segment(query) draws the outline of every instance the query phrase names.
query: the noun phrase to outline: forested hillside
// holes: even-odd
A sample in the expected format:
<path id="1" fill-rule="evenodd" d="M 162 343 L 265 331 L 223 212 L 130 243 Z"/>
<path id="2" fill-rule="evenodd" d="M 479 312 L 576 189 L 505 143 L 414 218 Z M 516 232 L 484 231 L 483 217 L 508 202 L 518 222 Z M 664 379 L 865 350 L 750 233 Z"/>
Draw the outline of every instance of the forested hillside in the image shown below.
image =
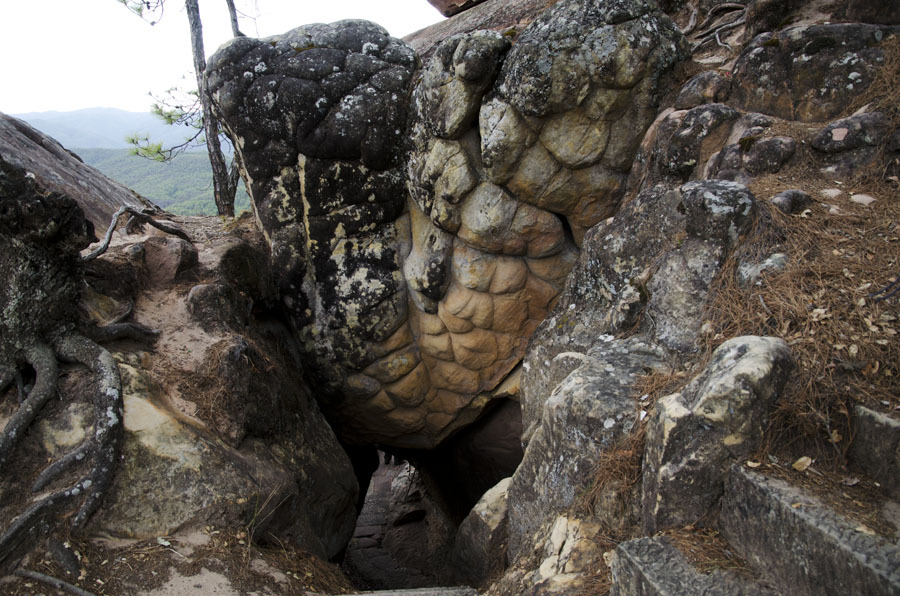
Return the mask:
<path id="1" fill-rule="evenodd" d="M 213 200 L 212 177 L 209 161 L 205 152 L 183 153 L 169 163 L 161 163 L 131 155 L 127 149 L 108 149 L 85 148 L 72 150 L 88 164 L 96 168 L 111 178 L 131 188 L 160 206 L 176 214 L 189 215 L 213 215 L 217 212 Z M 235 202 L 235 214 L 250 209 L 249 199 L 241 182 Z"/>

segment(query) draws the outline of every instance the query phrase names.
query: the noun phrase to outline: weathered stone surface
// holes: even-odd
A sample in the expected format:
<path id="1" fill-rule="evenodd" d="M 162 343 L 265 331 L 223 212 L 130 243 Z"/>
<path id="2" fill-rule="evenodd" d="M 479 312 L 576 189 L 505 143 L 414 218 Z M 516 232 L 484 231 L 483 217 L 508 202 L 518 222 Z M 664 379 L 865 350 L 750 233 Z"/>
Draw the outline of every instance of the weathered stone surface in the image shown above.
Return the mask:
<path id="1" fill-rule="evenodd" d="M 470 34 L 453 36 L 440 44 L 432 58 L 422 72 L 422 80 L 416 87 L 415 102 L 419 104 L 417 111 L 423 116 L 424 124 L 435 137 L 450 139 L 457 138 L 469 128 L 477 115 L 483 94 L 493 82 L 501 63 L 501 58 L 511 45 L 509 40 L 498 33 L 487 31 L 478 31 Z"/>
<path id="2" fill-rule="evenodd" d="M 524 437 L 526 442 L 540 422 L 543 404 L 560 381 L 581 364 L 581 359 L 562 357 L 563 353 L 584 353 L 615 335 L 640 323 L 640 330 L 649 334 L 648 341 L 661 342 L 669 349 L 693 351 L 693 341 L 701 325 L 702 305 L 709 285 L 730 249 L 754 218 L 756 200 L 741 184 L 715 180 L 685 184 L 680 191 L 656 187 L 642 193 L 625 205 L 611 221 L 594 227 L 586 237 L 579 260 L 556 307 L 541 325 L 532 340 L 524 365 L 522 398 Z M 640 317 L 647 307 L 652 316 Z"/>
<path id="3" fill-rule="evenodd" d="M 445 17 L 449 17 L 469 9 L 483 2 L 485 0 L 428 0 L 430 4 L 439 10 Z"/>
<path id="4" fill-rule="evenodd" d="M 548 0 L 521 0 L 511 4 L 506 0 L 485 0 L 463 12 L 407 36 L 403 39 L 413 48 L 423 61 L 428 59 L 440 43 L 454 35 L 470 33 L 479 30 L 492 30 L 513 38 L 548 7 Z"/>
<path id="5" fill-rule="evenodd" d="M 808 122 L 823 121 L 838 115 L 858 94 L 870 85 L 877 69 L 884 62 L 880 43 L 891 30 L 874 25 L 848 23 L 789 27 L 774 33 L 763 33 L 752 40 L 745 48 L 732 70 L 734 83 L 730 101 L 737 107 L 751 111 L 756 111 L 786 119 Z"/>
<path id="6" fill-rule="evenodd" d="M 691 78 L 680 90 L 674 104 L 675 110 L 689 110 L 701 105 L 722 103 L 728 99 L 731 83 L 730 79 L 719 72 L 714 70 L 709 70 L 700 73 Z"/>
<path id="7" fill-rule="evenodd" d="M 581 364 L 553 390 L 544 403 L 541 423 L 530 439 L 522 462 L 514 475 L 510 489 L 510 557 L 515 558 L 524 552 L 531 537 L 549 515 L 561 513 L 574 502 L 576 493 L 589 482 L 591 473 L 604 450 L 609 450 L 637 424 L 640 413 L 633 405 L 632 386 L 637 376 L 648 370 L 661 367 L 666 356 L 663 350 L 639 338 L 621 341 L 610 341 L 605 345 L 592 348 L 585 353 L 573 352 L 559 354 L 558 358 L 571 359 Z M 611 528 L 623 527 L 636 519 L 636 495 L 626 495 L 616 508 L 610 507 L 602 512 L 601 519 Z M 611 491 L 625 487 L 606 487 Z"/>
<path id="8" fill-rule="evenodd" d="M 757 448 L 772 409 L 793 367 L 793 358 L 786 343 L 780 339 L 747 336 L 728 340 L 715 351 L 708 366 L 680 392 L 661 399 L 655 406 L 655 413 L 647 427 L 646 447 L 643 462 L 643 524 L 645 532 L 652 534 L 664 528 L 688 525 L 708 516 L 722 495 L 723 477 L 733 463 L 747 457 Z"/>
<path id="9" fill-rule="evenodd" d="M 691 596 L 697 594 L 712 596 L 775 596 L 775 592 L 749 579 L 718 570 L 708 574 L 701 573 L 688 562 L 677 548 L 664 537 L 640 538 L 620 543 L 612 553 L 610 564 L 612 579 L 611 596 Z"/>
<path id="10" fill-rule="evenodd" d="M 485 113 L 483 97 L 492 85 L 510 41 L 497 33 L 477 32 L 444 40 L 414 88 L 410 126 L 413 140 L 404 178 L 401 168 L 408 93 L 415 60 L 412 50 L 371 23 L 355 21 L 305 27 L 265 40 L 240 39 L 228 43 L 211 58 L 207 78 L 219 115 L 236 144 L 259 219 L 270 243 L 279 295 L 291 316 L 327 410 L 349 440 L 415 448 L 430 448 L 478 416 L 496 388 L 522 359 L 528 338 L 553 304 L 572 263 L 583 231 L 610 213 L 617 203 L 636 142 L 653 113 L 667 73 L 686 56 L 684 39 L 668 18 L 637 1 L 609 10 L 580 7 L 574 0 L 562 3 L 522 36 L 518 60 L 503 60 L 507 78 L 524 76 L 536 54 L 559 60 L 555 73 L 568 78 L 568 63 L 577 64 L 589 95 L 568 106 L 561 78 L 546 109 L 539 107 L 544 125 L 514 97 L 512 82 L 498 83 L 493 95 L 509 107 L 510 134 L 529 137 L 512 159 L 509 183 L 499 183 L 484 171 L 488 160 L 474 120 Z M 607 49 L 592 28 L 601 25 L 609 29 Z M 544 180 L 543 162 L 562 163 Z M 518 128 L 525 117 L 534 130 Z M 654 47 L 637 42 L 648 35 Z M 491 142 L 506 142 L 498 131 Z M 492 145 L 491 156 L 505 149 Z"/>
<path id="11" fill-rule="evenodd" d="M 97 269 L 96 275 L 115 275 L 119 267 L 132 268 L 132 259 L 140 260 L 134 292 L 121 298 L 135 302 L 135 318 L 161 330 L 155 352 L 116 353 L 124 381 L 125 419 L 124 460 L 94 529 L 116 536 L 143 538 L 165 535 L 186 526 L 209 523 L 251 527 L 255 538 L 270 534 L 302 546 L 323 557 L 334 557 L 345 547 L 354 527 L 357 486 L 352 467 L 302 379 L 302 365 L 289 332 L 279 323 L 260 324 L 272 294 L 265 273 L 252 270 L 259 259 L 253 233 L 238 225 L 239 232 L 250 241 L 224 231 L 219 220 L 190 218 L 182 223 L 193 237 L 205 238 L 187 251 L 179 244 L 170 246 L 157 236 L 124 236 L 116 239 L 110 252 L 99 258 L 108 265 Z M 183 283 L 186 273 L 200 283 L 185 297 Z M 188 257 L 171 259 L 144 258 L 158 248 L 161 255 Z M 215 299 L 212 305 L 201 298 L 208 291 Z M 84 432 L 89 432 L 92 418 L 83 420 Z M 157 265 L 163 266 L 165 274 L 154 271 Z M 191 267 L 176 274 L 188 262 Z"/>
<path id="12" fill-rule="evenodd" d="M 108 178 L 95 169 L 83 163 L 80 159 L 57 142 L 19 119 L 0 113 L 0 155 L 11 163 L 33 174 L 39 185 L 48 191 L 63 192 L 75 200 L 98 231 L 106 229 L 114 212 L 123 205 L 156 209 L 151 204 L 126 187 Z"/>
<path id="13" fill-rule="evenodd" d="M 848 460 L 853 469 L 866 473 L 882 485 L 887 493 L 894 499 L 900 500 L 900 421 L 885 414 L 875 411 L 858 404 L 853 412 L 854 435 L 848 453 Z"/>
<path id="14" fill-rule="evenodd" d="M 672 68 L 687 56 L 684 39 L 668 18 L 639 1 L 599 5 L 563 1 L 553 6 L 523 32 L 504 62 L 492 99 L 484 104 L 480 117 L 481 153 L 489 180 L 508 187 L 519 199 L 566 216 L 574 230 L 583 230 L 612 214 L 620 198 L 624 180 L 644 131 L 653 120 L 663 81 Z"/>
<path id="15" fill-rule="evenodd" d="M 720 518 L 722 533 L 739 554 L 755 568 L 763 570 L 779 591 L 804 596 L 821 595 L 836 596 L 849 593 L 892 594 L 900 592 L 900 548 L 881 537 L 860 530 L 858 523 L 852 523 L 807 493 L 780 480 L 769 478 L 738 465 L 734 467 L 728 477 Z"/>
<path id="16" fill-rule="evenodd" d="M 733 122 L 741 116 L 739 111 L 720 103 L 700 105 L 689 110 L 670 111 L 659 120 L 644 142 L 650 144 L 642 153 L 646 162 L 640 171 L 635 171 L 633 175 L 648 186 L 663 181 L 684 182 L 692 178 L 702 177 L 706 164 L 713 152 L 724 143 L 731 133 Z"/>
<path id="17" fill-rule="evenodd" d="M 831 122 L 812 139 L 811 145 L 814 149 L 829 154 L 866 147 L 873 147 L 884 143 L 891 131 L 889 120 L 883 112 L 870 112 L 856 115 Z"/>
<path id="18" fill-rule="evenodd" d="M 505 568 L 507 551 L 507 529 L 508 511 L 507 500 L 510 478 L 503 480 L 484 494 L 464 520 L 457 531 L 452 552 L 453 565 L 462 581 L 470 585 L 481 586 Z"/>

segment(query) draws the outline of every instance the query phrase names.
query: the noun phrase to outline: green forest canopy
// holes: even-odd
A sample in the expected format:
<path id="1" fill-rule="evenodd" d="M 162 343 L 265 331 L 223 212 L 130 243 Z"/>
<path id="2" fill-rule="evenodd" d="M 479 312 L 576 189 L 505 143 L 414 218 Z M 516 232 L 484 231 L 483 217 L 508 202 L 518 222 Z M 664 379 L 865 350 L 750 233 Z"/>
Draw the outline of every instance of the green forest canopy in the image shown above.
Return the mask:
<path id="1" fill-rule="evenodd" d="M 170 212 L 181 215 L 215 215 L 217 211 L 213 198 L 212 177 L 209 159 L 205 151 L 185 152 L 170 162 L 164 163 L 136 157 L 127 149 L 105 149 L 89 148 L 72 150 L 87 164 L 99 170 L 107 176 L 132 189 Z M 249 198 L 241 181 L 236 194 L 235 215 L 250 209 Z"/>

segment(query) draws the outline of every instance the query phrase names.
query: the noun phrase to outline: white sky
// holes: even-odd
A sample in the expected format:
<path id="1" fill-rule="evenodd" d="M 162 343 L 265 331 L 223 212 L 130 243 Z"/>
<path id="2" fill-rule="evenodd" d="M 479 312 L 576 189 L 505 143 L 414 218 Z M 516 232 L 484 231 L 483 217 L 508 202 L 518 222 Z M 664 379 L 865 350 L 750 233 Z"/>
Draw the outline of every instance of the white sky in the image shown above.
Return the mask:
<path id="1" fill-rule="evenodd" d="M 67 111 L 91 107 L 112 107 L 132 111 L 149 111 L 152 101 L 148 92 L 160 94 L 169 88 L 178 85 L 184 76 L 193 81 L 189 32 L 182 0 L 168 0 L 163 18 L 155 27 L 133 14 L 115 0 L 3 0 L 0 17 L 0 111 L 12 114 L 43 111 Z M 359 18 L 371 20 L 383 26 L 395 37 L 401 37 L 439 21 L 444 17 L 425 0 L 235 0 L 238 10 L 254 18 L 241 18 L 240 27 L 245 35 L 263 37 L 280 33 L 304 24 Z M 231 36 L 227 10 L 222 0 L 199 0 L 207 56 Z"/>

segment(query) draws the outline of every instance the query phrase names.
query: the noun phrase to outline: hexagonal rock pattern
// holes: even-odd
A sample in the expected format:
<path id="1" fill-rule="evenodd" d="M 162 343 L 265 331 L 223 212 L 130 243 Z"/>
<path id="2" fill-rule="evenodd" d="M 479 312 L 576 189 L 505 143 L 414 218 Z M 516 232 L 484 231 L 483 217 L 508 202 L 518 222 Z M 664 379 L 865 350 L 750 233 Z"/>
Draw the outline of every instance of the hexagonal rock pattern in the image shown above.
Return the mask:
<path id="1" fill-rule="evenodd" d="M 639 0 L 617 2 L 609 9 L 585 8 L 583 2 L 566 0 L 530 25 L 512 51 L 505 37 L 488 31 L 455 36 L 442 42 L 414 85 L 415 54 L 375 24 L 359 21 L 307 26 L 264 40 L 240 38 L 227 43 L 210 60 L 206 81 L 218 115 L 235 142 L 260 222 L 269 241 L 278 289 L 321 390 L 320 398 L 348 441 L 429 449 L 479 415 L 501 383 L 521 361 L 529 338 L 553 305 L 575 260 L 582 231 L 614 211 L 637 145 L 657 106 L 659 81 L 686 54 L 683 38 L 669 19 Z M 512 92 L 511 77 L 529 77 L 527 97 Z M 545 64 L 553 65 L 550 78 L 541 74 Z M 412 137 L 408 151 L 402 140 L 405 133 Z"/>

